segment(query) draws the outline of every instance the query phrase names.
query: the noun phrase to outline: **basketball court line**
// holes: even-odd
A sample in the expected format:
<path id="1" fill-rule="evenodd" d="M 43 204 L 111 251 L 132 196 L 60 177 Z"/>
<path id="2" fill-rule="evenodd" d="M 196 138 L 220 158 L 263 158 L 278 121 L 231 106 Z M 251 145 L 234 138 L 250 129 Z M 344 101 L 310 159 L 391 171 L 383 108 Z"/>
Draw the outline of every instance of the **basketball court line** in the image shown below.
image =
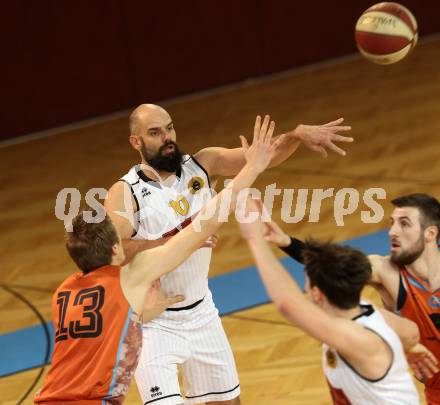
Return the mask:
<path id="1" fill-rule="evenodd" d="M 249 266 L 239 270 L 210 278 L 209 283 L 217 308 L 222 316 L 269 303 L 270 301 L 255 266 Z M 48 342 L 43 326 L 37 325 L 0 335 L 0 357 L 2 361 L 0 365 L 0 377 L 11 375 L 34 368 L 40 367 L 45 364 L 45 355 Z M 389 247 L 387 231 L 380 231 L 344 242 L 349 245 L 359 249 L 368 254 L 387 254 Z M 288 257 L 283 257 L 281 261 L 302 288 L 304 288 L 305 278 L 301 265 Z M 50 333 L 50 350 L 52 353 L 53 337 L 54 330 L 52 322 L 47 322 Z"/>

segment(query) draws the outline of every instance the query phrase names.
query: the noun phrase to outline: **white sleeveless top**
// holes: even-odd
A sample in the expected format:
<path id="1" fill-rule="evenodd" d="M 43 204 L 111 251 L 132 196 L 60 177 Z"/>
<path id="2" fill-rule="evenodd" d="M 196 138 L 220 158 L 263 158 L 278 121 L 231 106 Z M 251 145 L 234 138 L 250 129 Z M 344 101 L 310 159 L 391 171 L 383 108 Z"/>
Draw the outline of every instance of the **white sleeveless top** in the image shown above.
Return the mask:
<path id="1" fill-rule="evenodd" d="M 373 381 L 360 376 L 335 350 L 324 344 L 322 360 L 324 372 L 331 389 L 335 404 L 343 404 L 350 403 L 354 405 L 416 405 L 420 404 L 418 393 L 410 375 L 408 371 L 408 366 L 400 339 L 394 331 L 385 321 L 381 313 L 369 305 L 362 303 L 364 312 L 353 320 L 376 333 L 389 345 L 393 354 L 393 360 L 389 369 L 381 379 Z M 339 401 L 335 398 L 344 397 L 344 393 L 346 398 Z"/>
<path id="2" fill-rule="evenodd" d="M 208 175 L 202 166 L 190 155 L 184 155 L 181 170 L 172 178 L 168 178 L 165 183 L 160 185 L 149 178 L 142 172 L 139 165 L 135 166 L 121 179 L 130 185 L 134 197 L 138 206 L 138 211 L 136 215 L 135 233 L 131 238 L 137 240 L 153 240 L 172 235 L 176 233 L 191 221 L 191 217 L 195 216 L 211 197 L 211 193 Z M 182 307 L 190 305 L 208 295 L 208 276 L 211 254 L 211 248 L 201 248 L 196 251 L 179 267 L 161 278 L 162 287 L 165 293 L 172 296 L 180 294 L 185 295 L 185 301 L 175 304 L 174 307 Z"/>

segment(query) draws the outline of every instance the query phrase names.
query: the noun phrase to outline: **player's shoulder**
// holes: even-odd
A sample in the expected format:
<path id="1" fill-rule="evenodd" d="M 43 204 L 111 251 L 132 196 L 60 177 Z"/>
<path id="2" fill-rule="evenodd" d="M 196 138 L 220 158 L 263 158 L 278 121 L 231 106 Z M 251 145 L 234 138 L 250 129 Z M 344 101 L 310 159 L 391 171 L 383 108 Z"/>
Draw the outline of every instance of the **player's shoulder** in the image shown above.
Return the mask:
<path id="1" fill-rule="evenodd" d="M 108 206 L 109 203 L 113 203 L 118 202 L 125 201 L 125 196 L 127 195 L 131 196 L 131 200 L 133 200 L 133 189 L 132 185 L 127 181 L 121 179 L 117 181 L 108 189 L 105 201 L 105 205 Z"/>
<path id="2" fill-rule="evenodd" d="M 368 255 L 368 258 L 370 262 L 372 265 L 383 266 L 389 266 L 393 267 L 394 266 L 391 261 L 390 258 L 390 256 L 384 256 L 376 254 L 371 254 L 373 255 Z"/>
<path id="3" fill-rule="evenodd" d="M 126 190 L 127 189 L 131 189 L 130 185 L 131 184 L 127 182 L 121 179 L 112 184 L 108 191 L 108 195 L 111 195 L 120 193 Z"/>
<path id="4" fill-rule="evenodd" d="M 399 268 L 391 261 L 390 256 L 384 256 L 373 254 L 375 255 L 369 255 L 368 258 L 372 267 L 374 273 L 379 274 L 382 276 L 388 276 L 393 277 L 399 273 Z"/>
<path id="5" fill-rule="evenodd" d="M 187 167 L 190 171 L 190 173 L 203 173 L 207 177 L 208 181 L 212 181 L 211 175 L 213 166 L 212 161 L 202 150 L 192 155 L 184 155 L 182 159 L 182 168 Z"/>
<path id="6" fill-rule="evenodd" d="M 122 181 L 127 183 L 131 185 L 134 185 L 138 183 L 140 178 L 139 175 L 140 169 L 139 165 L 133 165 L 135 166 L 131 167 L 129 171 L 118 180 Z"/>
<path id="7" fill-rule="evenodd" d="M 194 157 L 194 155 L 186 154 L 182 156 L 182 164 L 186 164 L 190 162 L 195 160 Z"/>
<path id="8" fill-rule="evenodd" d="M 206 159 L 212 158 L 216 155 L 218 147 L 206 147 L 201 149 L 192 155 L 194 158 L 203 160 Z"/>
<path id="9" fill-rule="evenodd" d="M 81 277 L 81 271 L 76 271 L 65 278 L 57 288 L 55 291 L 54 296 L 57 296 L 59 292 L 67 290 L 72 290 L 75 286 L 77 283 L 78 278 Z"/>
<path id="10" fill-rule="evenodd" d="M 215 164 L 221 152 L 224 148 L 216 147 L 207 147 L 200 150 L 191 156 L 192 159 L 197 163 L 208 169 L 213 165 Z"/>
<path id="11" fill-rule="evenodd" d="M 139 181 L 138 167 L 139 166 L 135 165 L 124 175 L 113 183 L 109 189 L 107 194 L 121 193 L 127 189 L 131 190 L 132 186 L 138 183 Z"/>

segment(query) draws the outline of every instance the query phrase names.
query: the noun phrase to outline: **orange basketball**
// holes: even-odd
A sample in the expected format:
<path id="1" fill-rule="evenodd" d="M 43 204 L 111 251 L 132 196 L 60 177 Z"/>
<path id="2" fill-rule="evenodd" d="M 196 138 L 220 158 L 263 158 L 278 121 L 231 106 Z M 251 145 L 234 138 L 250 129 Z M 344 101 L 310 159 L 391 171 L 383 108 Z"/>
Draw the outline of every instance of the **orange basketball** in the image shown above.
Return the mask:
<path id="1" fill-rule="evenodd" d="M 356 23 L 355 36 L 357 46 L 361 54 L 369 60 L 375 63 L 384 65 L 396 63 L 402 59 L 413 49 L 417 42 L 418 37 L 416 20 L 410 11 L 405 7 L 397 3 L 391 2 L 384 2 L 376 4 L 364 11 Z"/>

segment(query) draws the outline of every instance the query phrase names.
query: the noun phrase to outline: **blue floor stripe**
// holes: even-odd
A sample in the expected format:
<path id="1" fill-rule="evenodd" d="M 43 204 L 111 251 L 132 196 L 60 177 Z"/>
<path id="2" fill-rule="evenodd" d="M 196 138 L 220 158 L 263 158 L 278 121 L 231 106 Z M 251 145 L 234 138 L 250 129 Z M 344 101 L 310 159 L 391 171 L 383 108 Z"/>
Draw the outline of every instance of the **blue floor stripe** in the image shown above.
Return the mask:
<path id="1" fill-rule="evenodd" d="M 270 301 L 257 270 L 255 266 L 250 266 L 243 269 L 215 277 L 209 279 L 209 286 L 212 292 L 215 303 L 221 315 L 224 315 L 267 303 Z M 305 280 L 301 265 L 289 258 L 283 258 L 281 261 L 302 288 L 304 288 Z"/>
<path id="2" fill-rule="evenodd" d="M 216 304 L 221 315 L 227 314 L 270 302 L 268 296 L 259 277 L 255 266 L 251 266 L 230 273 L 210 278 L 209 283 Z M 43 364 L 46 347 L 46 341 L 44 331 L 41 325 L 37 325 L 12 332 L 0 336 L 0 377 L 38 367 Z M 346 241 L 345 244 L 358 248 L 368 254 L 375 253 L 385 255 L 389 250 L 387 231 L 382 231 Z M 305 280 L 301 265 L 288 258 L 282 258 L 282 262 L 301 287 L 304 287 Z M 48 323 L 51 334 L 51 346 L 53 342 L 53 323 Z"/>
<path id="3" fill-rule="evenodd" d="M 381 231 L 379 232 L 373 233 L 360 237 L 349 240 L 343 243 L 350 246 L 358 249 L 362 251 L 367 255 L 372 254 L 387 255 L 389 254 L 390 246 L 388 235 L 388 231 Z"/>
<path id="4" fill-rule="evenodd" d="M 46 337 L 42 325 L 36 325 L 30 327 L 11 332 L 0 336 L 0 356 L 1 360 L 0 367 L 0 377 L 6 376 L 12 374 L 22 371 L 39 367 L 44 363 L 46 351 Z M 50 353 L 52 353 L 53 347 L 53 342 L 54 330 L 52 321 L 47 323 L 51 337 L 50 344 L 51 346 Z"/>

